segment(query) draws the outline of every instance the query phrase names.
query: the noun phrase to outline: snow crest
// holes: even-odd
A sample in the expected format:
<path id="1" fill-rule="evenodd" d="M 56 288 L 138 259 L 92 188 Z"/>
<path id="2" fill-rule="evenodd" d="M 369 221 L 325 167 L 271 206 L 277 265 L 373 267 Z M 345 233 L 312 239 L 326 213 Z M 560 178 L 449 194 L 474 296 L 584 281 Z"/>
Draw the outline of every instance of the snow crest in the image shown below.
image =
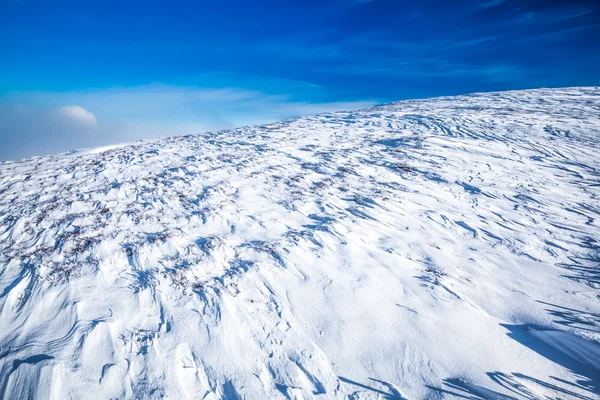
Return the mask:
<path id="1" fill-rule="evenodd" d="M 337 112 L 266 125 L 150 141 L 98 152 L 42 157 L 0 163 L 0 398 L 171 398 L 175 399 L 354 398 L 416 399 L 421 398 L 599 398 L 600 382 L 600 88 L 568 88 L 481 94 L 394 103 L 354 112 Z"/>

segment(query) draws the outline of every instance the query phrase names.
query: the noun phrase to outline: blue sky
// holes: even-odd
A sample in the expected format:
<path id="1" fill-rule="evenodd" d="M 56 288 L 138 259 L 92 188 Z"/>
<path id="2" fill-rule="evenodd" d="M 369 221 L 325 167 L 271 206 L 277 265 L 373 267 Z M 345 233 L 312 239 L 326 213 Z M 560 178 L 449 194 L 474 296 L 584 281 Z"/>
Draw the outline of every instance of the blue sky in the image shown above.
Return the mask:
<path id="1" fill-rule="evenodd" d="M 430 0 L 414 1 L 363 0 L 247 1 L 74 1 L 0 0 L 0 118 L 1 160 L 173 134 L 183 134 L 276 120 L 324 111 L 359 108 L 380 102 L 482 91 L 600 84 L 600 6 L 597 1 L 528 1 L 506 0 L 461 1 Z"/>

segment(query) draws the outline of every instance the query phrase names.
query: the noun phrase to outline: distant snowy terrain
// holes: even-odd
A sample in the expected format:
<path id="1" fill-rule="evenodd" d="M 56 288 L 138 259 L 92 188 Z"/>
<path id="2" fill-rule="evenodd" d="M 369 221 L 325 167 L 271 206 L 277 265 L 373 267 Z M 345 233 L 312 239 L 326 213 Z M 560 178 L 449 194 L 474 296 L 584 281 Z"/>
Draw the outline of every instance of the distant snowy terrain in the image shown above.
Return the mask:
<path id="1" fill-rule="evenodd" d="M 267 125 L 151 141 L 102 151 L 67 154 L 0 163 L 0 398 L 89 399 L 93 398 L 248 399 L 284 398 L 421 399 L 599 399 L 600 390 L 600 88 L 566 88 L 481 94 L 394 103 L 354 112 L 338 112 Z"/>

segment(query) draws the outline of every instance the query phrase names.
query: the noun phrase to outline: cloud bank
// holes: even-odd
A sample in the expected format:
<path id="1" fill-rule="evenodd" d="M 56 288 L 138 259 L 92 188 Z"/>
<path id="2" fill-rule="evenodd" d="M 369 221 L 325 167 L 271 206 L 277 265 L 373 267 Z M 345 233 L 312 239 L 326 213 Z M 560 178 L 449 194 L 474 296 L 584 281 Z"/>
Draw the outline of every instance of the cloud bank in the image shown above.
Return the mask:
<path id="1" fill-rule="evenodd" d="M 92 91 L 50 92 L 23 92 L 8 94 L 0 97 L 0 160 L 13 160 L 27 157 L 160 137 L 202 132 L 276 121 L 299 116 L 331 111 L 357 109 L 373 105 L 375 101 L 327 102 L 312 102 L 296 100 L 287 95 L 263 93 L 259 91 L 236 88 L 202 88 L 155 84 L 127 88 L 114 88 Z"/>

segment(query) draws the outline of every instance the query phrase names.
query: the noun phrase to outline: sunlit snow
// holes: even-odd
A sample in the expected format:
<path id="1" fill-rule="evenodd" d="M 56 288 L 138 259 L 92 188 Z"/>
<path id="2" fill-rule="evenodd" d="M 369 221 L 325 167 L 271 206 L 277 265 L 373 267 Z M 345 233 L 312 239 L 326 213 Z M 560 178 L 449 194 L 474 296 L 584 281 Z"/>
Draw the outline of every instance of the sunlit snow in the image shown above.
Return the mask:
<path id="1" fill-rule="evenodd" d="M 461 398 L 595 399 L 600 389 L 600 88 L 572 88 L 481 94 L 394 103 L 359 111 L 330 113 L 273 124 L 137 143 L 110 149 L 0 163 L 0 398 L 134 398 L 209 399 L 324 398 L 390 399 Z"/>

